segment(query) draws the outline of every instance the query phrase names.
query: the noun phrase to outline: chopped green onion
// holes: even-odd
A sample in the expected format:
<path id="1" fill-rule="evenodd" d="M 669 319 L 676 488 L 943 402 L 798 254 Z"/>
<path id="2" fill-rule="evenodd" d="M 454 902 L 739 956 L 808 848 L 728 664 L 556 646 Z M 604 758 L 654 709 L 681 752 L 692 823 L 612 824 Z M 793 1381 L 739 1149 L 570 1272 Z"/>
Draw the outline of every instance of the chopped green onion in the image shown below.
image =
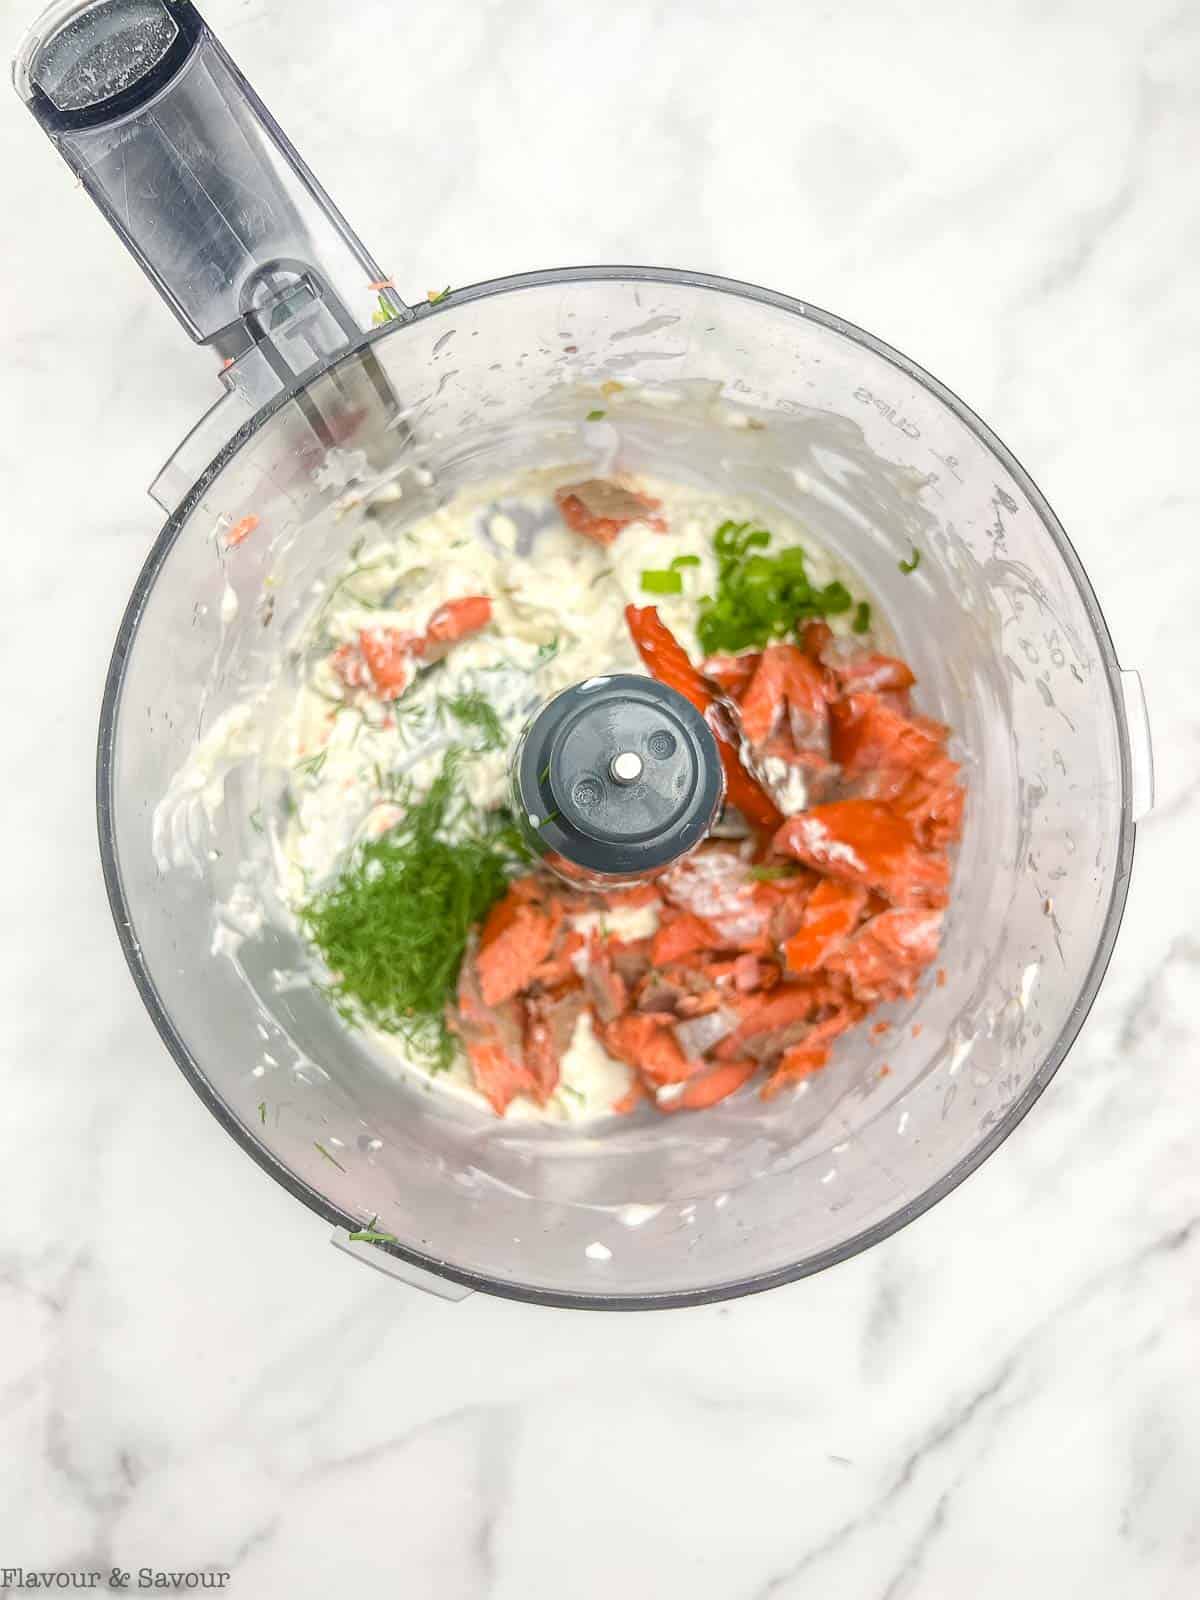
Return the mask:
<path id="1" fill-rule="evenodd" d="M 898 564 L 899 571 L 905 574 L 909 574 L 915 571 L 920 564 L 921 556 L 921 552 L 919 548 L 913 545 L 911 557 L 906 561 L 900 561 Z"/>
<path id="2" fill-rule="evenodd" d="M 702 600 L 697 634 L 705 655 L 764 647 L 773 640 L 795 634 L 805 621 L 851 611 L 856 602 L 844 584 L 836 579 L 823 587 L 814 586 L 807 575 L 805 550 L 797 544 L 766 554 L 772 540 L 769 531 L 744 523 L 723 522 L 712 539 L 719 571 L 715 595 Z"/>
<path id="3" fill-rule="evenodd" d="M 379 1231 L 369 1227 L 349 1233 L 348 1238 L 353 1241 L 380 1242 L 386 1242 L 399 1243 L 397 1236 L 391 1233 Z"/>
<path id="4" fill-rule="evenodd" d="M 603 419 L 607 413 L 602 409 L 593 409 L 587 413 L 586 420 L 591 421 L 595 421 Z"/>
<path id="5" fill-rule="evenodd" d="M 857 634 L 864 634 L 869 630 L 871 621 L 871 608 L 868 602 L 862 601 L 857 605 L 852 623 L 852 630 Z"/>
<path id="6" fill-rule="evenodd" d="M 700 558 L 694 554 L 684 554 L 675 557 L 670 564 L 671 571 L 679 571 L 685 568 L 696 567 L 700 566 Z"/>
<path id="7" fill-rule="evenodd" d="M 648 569 L 641 572 L 641 587 L 643 592 L 659 595 L 681 594 L 683 587 L 682 577 L 679 572 L 669 569 Z"/>

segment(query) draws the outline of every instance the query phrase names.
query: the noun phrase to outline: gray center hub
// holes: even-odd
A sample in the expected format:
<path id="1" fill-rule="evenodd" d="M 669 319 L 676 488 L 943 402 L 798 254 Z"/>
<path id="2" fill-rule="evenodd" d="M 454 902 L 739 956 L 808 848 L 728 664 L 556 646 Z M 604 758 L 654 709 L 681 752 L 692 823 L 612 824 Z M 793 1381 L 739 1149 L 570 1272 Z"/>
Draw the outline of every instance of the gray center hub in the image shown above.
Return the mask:
<path id="1" fill-rule="evenodd" d="M 694 847 L 710 828 L 722 799 L 723 785 L 719 756 L 712 733 L 700 713 L 677 692 L 647 677 L 624 674 L 592 679 L 563 691 L 539 711 L 523 736 L 513 767 L 516 799 L 525 835 L 552 864 L 567 868 L 568 875 L 618 879 L 640 878 L 657 872 Z"/>

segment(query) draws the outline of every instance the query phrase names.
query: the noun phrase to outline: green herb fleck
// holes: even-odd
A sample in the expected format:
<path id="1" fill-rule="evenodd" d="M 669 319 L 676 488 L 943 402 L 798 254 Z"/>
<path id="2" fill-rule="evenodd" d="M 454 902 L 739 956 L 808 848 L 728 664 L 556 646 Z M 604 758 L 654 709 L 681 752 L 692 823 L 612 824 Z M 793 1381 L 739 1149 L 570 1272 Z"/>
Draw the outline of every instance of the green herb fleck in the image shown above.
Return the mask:
<path id="1" fill-rule="evenodd" d="M 586 1097 L 582 1092 L 573 1086 L 564 1082 L 560 1082 L 559 1087 L 559 1092 L 571 1096 L 578 1104 L 584 1104 Z"/>
<path id="2" fill-rule="evenodd" d="M 857 604 L 851 627 L 856 634 L 864 634 L 869 630 L 871 622 L 871 608 L 868 602 L 862 601 Z"/>
<path id="3" fill-rule="evenodd" d="M 918 568 L 921 560 L 921 550 L 913 544 L 911 557 L 906 561 L 899 561 L 898 568 L 901 573 L 910 574 Z"/>
<path id="4" fill-rule="evenodd" d="M 476 690 L 463 693 L 441 702 L 460 724 L 475 729 L 482 737 L 481 750 L 496 750 L 504 748 L 508 741 L 503 725 L 495 710 L 483 694 Z"/>
<path id="5" fill-rule="evenodd" d="M 260 1117 L 260 1121 L 264 1126 L 266 1122 L 266 1111 L 267 1109 L 265 1100 L 259 1102 L 257 1108 Z"/>
<path id="6" fill-rule="evenodd" d="M 446 299 L 451 293 L 451 286 L 448 285 L 440 291 L 428 291 L 427 296 L 427 300 L 430 305 L 437 305 Z"/>
<path id="7" fill-rule="evenodd" d="M 751 524 L 726 522 L 715 531 L 713 545 L 718 564 L 717 594 L 703 601 L 697 634 L 705 654 L 761 647 L 798 629 L 807 620 L 846 612 L 854 606 L 853 596 L 838 579 L 820 588 L 813 585 L 807 576 L 805 551 L 799 546 L 788 546 L 773 554 L 765 553 L 772 542 L 770 533 Z"/>
<path id="8" fill-rule="evenodd" d="M 295 770 L 306 773 L 314 778 L 319 775 L 328 757 L 328 748 L 324 748 L 313 755 L 306 758 L 298 763 Z"/>
<path id="9" fill-rule="evenodd" d="M 682 554 L 675 557 L 670 564 L 671 570 L 679 571 L 685 568 L 700 567 L 700 557 L 694 554 Z"/>
<path id="10" fill-rule="evenodd" d="M 363 1021 L 404 1038 L 411 1050 L 436 1070 L 450 1065 L 455 1049 L 444 1022 L 445 1005 L 453 996 L 469 933 L 506 890 L 508 879 L 529 856 L 510 818 L 474 814 L 462 801 L 461 751 L 451 751 L 429 790 L 417 799 L 408 788 L 398 798 L 406 808 L 398 824 L 378 839 L 361 843 L 341 877 L 302 907 L 301 921 L 332 973 L 326 991 L 344 1019 L 352 1023 Z"/>
<path id="11" fill-rule="evenodd" d="M 399 1243 L 397 1236 L 391 1233 L 376 1230 L 372 1227 L 354 1231 L 348 1234 L 349 1240 L 380 1243 L 384 1242 Z"/>
<path id="12" fill-rule="evenodd" d="M 539 644 L 535 660 L 535 665 L 539 666 L 544 664 L 556 656 L 560 648 L 560 637 L 556 635 L 549 643 Z"/>
<path id="13" fill-rule="evenodd" d="M 344 1173 L 348 1170 L 320 1143 L 314 1141 L 314 1148 L 327 1160 Z"/>
<path id="14" fill-rule="evenodd" d="M 264 829 L 261 806 L 250 813 L 249 820 L 250 824 L 254 831 L 260 834 L 263 833 Z"/>
<path id="15" fill-rule="evenodd" d="M 751 868 L 749 876 L 756 881 L 768 882 L 795 877 L 797 869 L 793 866 L 789 865 L 776 865 L 772 866 L 760 866 Z"/>
<path id="16" fill-rule="evenodd" d="M 682 577 L 678 571 L 667 569 L 648 569 L 641 572 L 641 588 L 643 592 L 659 595 L 681 594 L 683 586 Z"/>
<path id="17" fill-rule="evenodd" d="M 372 325 L 382 325 L 399 318 L 401 313 L 395 308 L 382 292 L 377 295 L 378 307 L 372 316 Z"/>
<path id="18" fill-rule="evenodd" d="M 606 413 L 604 409 L 593 409 L 587 413 L 586 420 L 591 421 L 601 420 L 605 417 Z"/>

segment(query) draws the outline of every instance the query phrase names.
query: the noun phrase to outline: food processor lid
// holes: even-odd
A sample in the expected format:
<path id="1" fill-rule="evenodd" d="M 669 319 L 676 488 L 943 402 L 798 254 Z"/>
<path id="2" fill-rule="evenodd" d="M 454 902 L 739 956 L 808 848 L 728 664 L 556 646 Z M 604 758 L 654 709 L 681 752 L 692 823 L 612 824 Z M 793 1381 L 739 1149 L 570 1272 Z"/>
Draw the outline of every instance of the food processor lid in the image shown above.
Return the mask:
<path id="1" fill-rule="evenodd" d="M 703 716 L 677 691 L 654 680 L 626 673 L 589 679 L 558 694 L 537 713 L 520 742 L 513 766 L 518 811 L 526 836 L 548 863 L 569 878 L 582 873 L 615 880 L 652 875 L 692 849 L 707 834 L 723 798 L 722 768 L 715 739 Z"/>

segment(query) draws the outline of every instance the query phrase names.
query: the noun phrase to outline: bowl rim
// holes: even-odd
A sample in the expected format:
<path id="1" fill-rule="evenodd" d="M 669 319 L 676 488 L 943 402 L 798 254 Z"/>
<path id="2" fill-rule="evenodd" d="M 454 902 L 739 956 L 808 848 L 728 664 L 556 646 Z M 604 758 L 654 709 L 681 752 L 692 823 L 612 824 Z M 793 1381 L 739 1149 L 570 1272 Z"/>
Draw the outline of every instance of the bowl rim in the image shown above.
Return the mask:
<path id="1" fill-rule="evenodd" d="M 466 1288 L 525 1303 L 581 1310 L 673 1309 L 739 1298 L 791 1283 L 843 1262 L 900 1231 L 953 1191 L 1009 1137 L 1047 1087 L 1079 1034 L 1109 965 L 1127 899 L 1135 842 L 1130 739 L 1117 656 L 1101 608 L 1079 557 L 1049 503 L 1011 450 L 953 391 L 897 349 L 841 317 L 786 294 L 740 280 L 685 269 L 616 265 L 594 265 L 531 271 L 478 282 L 376 328 L 275 395 L 231 436 L 167 519 L 146 557 L 121 619 L 105 681 L 98 730 L 96 770 L 97 827 L 105 889 L 123 953 L 141 999 L 159 1035 L 187 1081 L 220 1124 L 252 1159 L 289 1193 L 334 1227 L 352 1231 L 362 1223 L 301 1179 L 262 1144 L 213 1087 L 164 1007 L 143 955 L 123 886 L 115 835 L 114 752 L 126 667 L 144 606 L 176 538 L 212 482 L 270 418 L 313 381 L 383 339 L 399 336 L 418 321 L 449 313 L 466 303 L 561 283 L 632 281 L 686 285 L 756 302 L 815 323 L 870 351 L 928 390 L 961 421 L 1012 475 L 1054 541 L 1088 613 L 1106 678 L 1118 737 L 1121 807 L 1111 893 L 1096 951 L 1064 1026 L 1024 1090 L 982 1140 L 947 1171 L 886 1218 L 801 1261 L 743 1279 L 661 1293 L 599 1294 L 548 1289 L 464 1269 L 401 1244 L 376 1244 L 401 1279 L 405 1264 Z"/>

